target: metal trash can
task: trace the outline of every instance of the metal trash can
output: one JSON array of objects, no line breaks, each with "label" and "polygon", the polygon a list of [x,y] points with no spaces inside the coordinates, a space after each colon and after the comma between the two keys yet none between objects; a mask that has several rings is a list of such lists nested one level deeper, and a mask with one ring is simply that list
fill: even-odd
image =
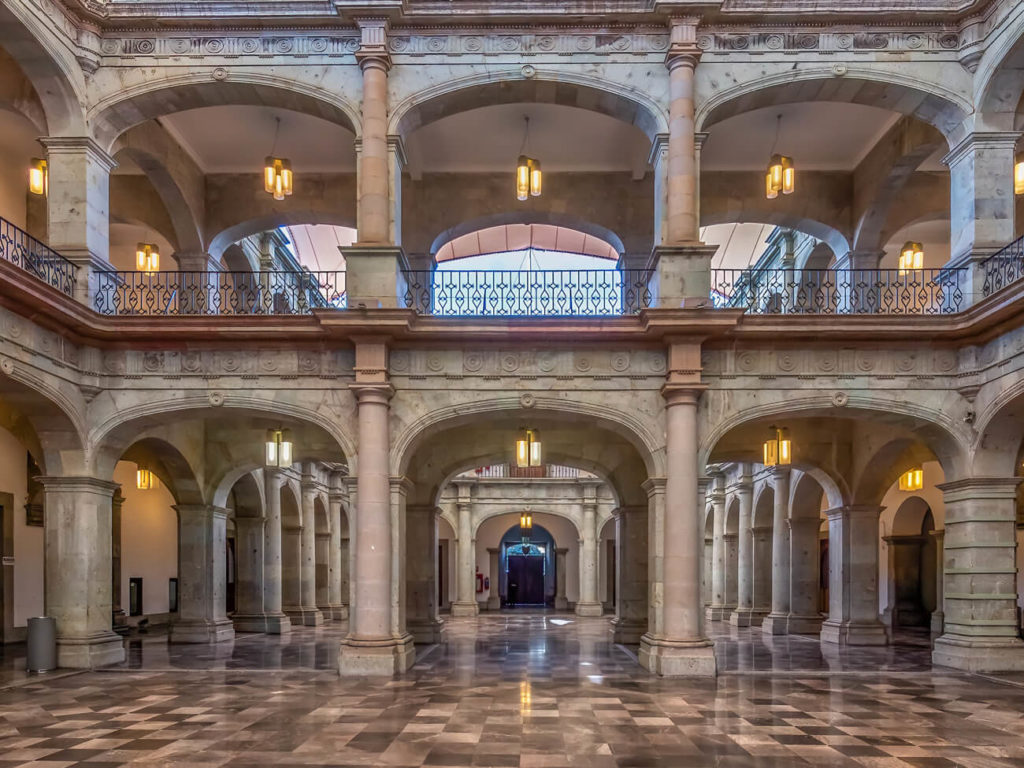
[{"label": "metal trash can", "polygon": [[57,668],[56,625],[55,619],[50,617],[34,617],[27,620],[27,655],[26,664],[28,672],[46,672]]}]

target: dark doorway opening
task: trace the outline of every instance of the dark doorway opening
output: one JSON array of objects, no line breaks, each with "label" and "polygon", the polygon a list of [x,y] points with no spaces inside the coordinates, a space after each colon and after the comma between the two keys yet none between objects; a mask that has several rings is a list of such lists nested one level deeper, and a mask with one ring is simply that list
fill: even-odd
[{"label": "dark doorway opening", "polygon": [[508,555],[508,602],[513,605],[544,605],[545,601],[544,588],[544,558],[530,555]]}]

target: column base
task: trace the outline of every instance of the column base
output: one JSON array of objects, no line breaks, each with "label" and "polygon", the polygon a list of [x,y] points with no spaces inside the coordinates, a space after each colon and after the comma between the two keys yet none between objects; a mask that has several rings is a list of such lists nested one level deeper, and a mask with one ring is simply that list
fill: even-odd
[{"label": "column base", "polygon": [[555,610],[564,611],[568,610],[569,606],[568,600],[564,597],[555,596],[554,605]]},{"label": "column base", "polygon": [[407,621],[407,630],[412,635],[415,644],[433,644],[440,643],[442,640],[444,625],[443,619],[438,618],[434,619],[419,621],[411,620]]},{"label": "column base", "polygon": [[713,646],[709,640],[703,640],[688,642],[680,642],[658,639],[646,634],[641,639],[638,657],[641,666],[655,674],[668,677],[685,676],[716,677],[717,669]]},{"label": "column base", "polygon": [[454,617],[474,617],[478,615],[479,611],[479,605],[475,602],[465,602],[457,601],[451,604],[451,615]]},{"label": "column base", "polygon": [[379,640],[361,640],[348,637],[341,641],[339,652],[338,667],[340,676],[392,676],[406,672],[413,664],[416,657],[412,635],[406,634],[399,638],[390,638]]},{"label": "column base", "polygon": [[856,646],[884,646],[888,644],[888,637],[885,626],[879,621],[858,623],[852,622],[835,622],[827,620],[821,625],[820,636],[821,643]]},{"label": "column base", "polygon": [[217,643],[235,640],[235,629],[232,621],[226,618],[213,620],[190,619],[175,621],[170,628],[168,642],[175,644],[198,644]]},{"label": "column base", "polygon": [[940,611],[934,611],[931,615],[930,631],[931,637],[934,640],[943,634],[944,630],[944,612]]},{"label": "column base", "polygon": [[486,611],[497,611],[501,609],[501,599],[499,595],[494,597],[490,597],[487,601],[486,606]]},{"label": "column base", "polygon": [[764,617],[761,625],[761,629],[764,634],[779,636],[789,634],[789,629],[788,625],[789,615],[787,614],[777,613],[771,612]]},{"label": "column base", "polygon": [[348,619],[347,607],[341,604],[329,604],[321,606],[317,606],[323,616],[324,621],[334,621]]},{"label": "column base", "polygon": [[1001,639],[976,639],[959,636],[943,635],[935,640],[932,655],[932,664],[966,671],[983,673],[1024,671],[1024,642],[1014,636]]},{"label": "column base", "polygon": [[599,617],[603,615],[603,606],[598,602],[577,602],[574,609],[575,615],[582,617]]},{"label": "column base", "polygon": [[728,621],[732,626],[739,627],[761,626],[767,612],[761,611],[757,611],[751,608],[737,608],[728,616]]},{"label": "column base", "polygon": [[324,622],[324,617],[320,610],[316,608],[302,607],[297,608],[286,608],[285,613],[291,620],[293,625],[308,626],[321,626]]},{"label": "column base", "polygon": [[647,628],[647,620],[625,619],[616,616],[611,622],[613,637],[613,642],[626,645],[635,645],[639,644]]},{"label": "column base", "polygon": [[705,609],[705,617],[706,621],[728,621],[734,607],[713,604]]},{"label": "column base", "polygon": [[57,667],[87,669],[121,663],[125,660],[125,651],[123,639],[112,632],[104,632],[93,636],[78,638],[57,638]]},{"label": "column base", "polygon": [[788,618],[788,634],[807,635],[819,634],[821,630],[823,619],[820,615],[807,616],[803,616],[791,614]]}]

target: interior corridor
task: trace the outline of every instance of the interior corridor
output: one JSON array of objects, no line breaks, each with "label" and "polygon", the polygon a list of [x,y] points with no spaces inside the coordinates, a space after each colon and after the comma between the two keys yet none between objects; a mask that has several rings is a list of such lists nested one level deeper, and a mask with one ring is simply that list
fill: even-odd
[{"label": "interior corridor", "polygon": [[[407,675],[369,687],[363,678],[337,678],[335,655],[346,623],[294,628],[291,637],[239,633],[233,642],[204,647],[167,645],[160,634],[128,639],[126,664],[102,670],[6,681],[0,701],[0,767],[85,765],[320,766],[615,766],[1013,766],[1024,762],[1024,682],[929,668],[926,651],[902,647],[847,649],[837,658],[821,659],[821,644],[796,637],[775,638],[717,623],[712,627],[722,676],[716,681],[656,678],[638,666],[629,648],[612,643],[607,620],[553,612],[519,610],[445,621],[445,644],[420,648],[418,661]],[[8,648],[4,669],[17,667]]]}]

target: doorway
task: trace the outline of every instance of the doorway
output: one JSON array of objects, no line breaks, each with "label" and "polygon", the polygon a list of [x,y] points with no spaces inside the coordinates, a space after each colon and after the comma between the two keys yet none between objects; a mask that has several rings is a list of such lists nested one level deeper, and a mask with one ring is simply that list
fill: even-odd
[{"label": "doorway", "polygon": [[508,601],[511,605],[526,606],[540,606],[545,604],[544,585],[544,557],[530,553],[515,553],[509,552],[507,557],[508,579]]}]

